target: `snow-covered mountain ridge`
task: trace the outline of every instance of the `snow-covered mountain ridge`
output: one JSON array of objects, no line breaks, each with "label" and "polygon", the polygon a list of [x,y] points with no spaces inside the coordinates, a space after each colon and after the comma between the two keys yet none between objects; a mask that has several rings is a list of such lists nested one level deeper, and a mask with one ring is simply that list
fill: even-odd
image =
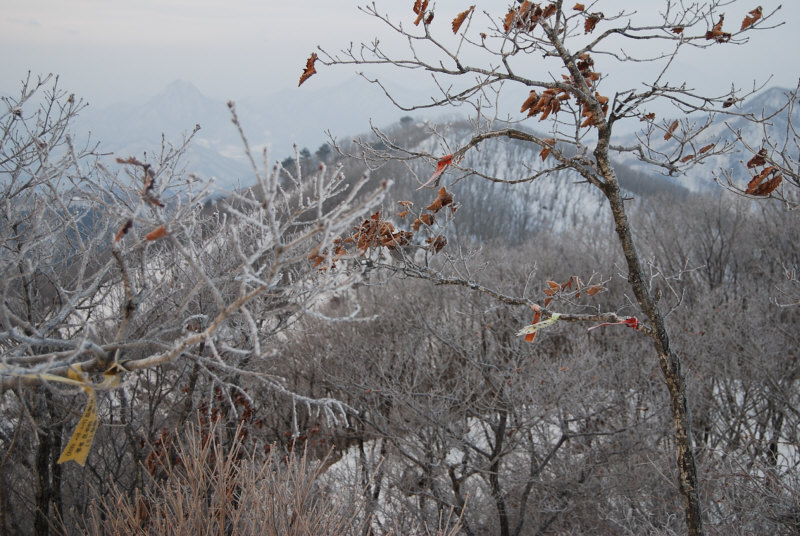
[{"label": "snow-covered mountain ridge", "polygon": [[[731,144],[731,150],[721,154],[711,154],[699,164],[688,169],[684,173],[671,176],[667,179],[693,191],[708,191],[718,187],[713,177],[725,178],[730,177],[739,185],[746,184],[750,177],[745,164],[753,155],[735,141],[738,136],[751,147],[760,148],[767,142],[780,147],[789,135],[788,129],[789,117],[786,107],[791,89],[774,87],[762,91],[748,99],[728,109],[728,114],[721,113],[711,116],[698,114],[690,116],[672,117],[657,121],[663,124],[670,124],[675,118],[686,122],[692,128],[704,127],[696,139],[679,155],[675,151],[679,144],[677,138],[683,135],[683,124],[675,131],[676,137],[664,139],[664,130],[658,131],[650,140],[650,147],[658,153],[673,156],[675,160],[709,144],[715,144],[715,148],[724,146],[726,142]],[[618,161],[643,172],[658,173],[666,172],[638,159],[631,153],[619,153],[616,157]],[[644,128],[636,133],[618,137],[614,143],[628,147],[645,144]],[[800,125],[800,107],[794,107],[791,118],[792,125]],[[763,120],[758,122],[751,119]]]},{"label": "snow-covered mountain ridge", "polygon": [[[191,83],[179,80],[170,84],[156,95],[138,102],[129,102],[98,109],[91,106],[82,112],[74,126],[77,135],[91,134],[92,139],[99,142],[101,150],[123,157],[152,154],[160,150],[163,136],[166,143],[177,144],[199,124],[200,128],[189,147],[186,169],[204,178],[214,177],[221,186],[228,188],[253,183],[253,174],[245,157],[242,141],[234,125],[226,102],[206,97]],[[272,95],[235,101],[237,113],[250,145],[254,149],[268,148],[270,160],[281,160],[294,154],[293,144],[314,151],[328,140],[326,130],[337,136],[345,136],[368,130],[371,121],[383,125],[398,121],[405,114],[391,105],[380,90],[360,78],[354,78],[331,88],[285,90]]]},{"label": "snow-covered mountain ridge", "polygon": [[[91,132],[92,138],[100,142],[101,149],[122,157],[152,154],[160,150],[163,135],[166,142],[176,144],[197,125],[201,127],[190,144],[185,164],[187,170],[205,178],[213,177],[222,188],[231,188],[252,183],[253,179],[238,133],[231,122],[227,103],[206,97],[189,82],[175,81],[158,94],[139,103],[123,103],[104,109],[89,108],[82,113],[76,126],[77,134]],[[327,141],[326,130],[339,137],[367,131],[371,123],[378,126],[396,125],[405,113],[394,108],[377,88],[360,79],[353,79],[334,87],[307,91],[287,90],[268,97],[245,99],[236,103],[240,119],[252,148],[269,147],[270,160],[281,160],[293,154],[292,144],[309,148],[312,153]],[[666,178],[658,175],[659,171],[628,154],[616,155],[617,162],[633,173],[652,177],[653,188],[660,189],[659,180],[695,191],[714,188],[713,173],[731,169],[735,178],[745,179],[747,172],[741,163],[750,157],[740,151],[710,158],[684,175]],[[786,103],[786,89],[769,88],[733,108],[740,115],[718,116],[697,142],[722,136],[730,138],[738,131],[751,144],[759,146],[765,133],[761,126],[745,119],[744,115],[769,116]],[[494,141],[468,155],[469,161],[504,176],[517,176],[537,169],[536,152],[508,141]],[[784,113],[770,118],[766,134],[774,137],[785,136],[787,121]],[[465,141],[469,133],[453,126],[448,143],[453,147]],[[627,146],[638,143],[634,134],[616,136],[616,144]],[[792,120],[800,125],[800,107]],[[657,150],[669,143],[657,138]],[[432,154],[447,148],[430,146]],[[695,122],[701,124],[706,118],[698,116]]]}]

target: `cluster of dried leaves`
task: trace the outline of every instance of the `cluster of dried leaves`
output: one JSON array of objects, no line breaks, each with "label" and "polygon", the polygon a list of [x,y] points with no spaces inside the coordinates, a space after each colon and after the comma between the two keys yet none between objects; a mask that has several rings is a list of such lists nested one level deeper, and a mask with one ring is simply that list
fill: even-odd
[{"label": "cluster of dried leaves", "polygon": [[[577,66],[587,86],[592,87],[600,80],[600,74],[592,70],[594,63],[589,54],[587,53],[580,56]],[[582,113],[584,120],[580,127],[595,126],[595,117],[588,106],[583,106]],[[607,114],[609,107],[609,98],[601,95],[595,91],[595,98],[601,109],[604,116]],[[573,79],[562,75],[572,85],[576,85]]]},{"label": "cluster of dried leaves", "polygon": [[705,37],[708,40],[713,40],[719,43],[724,43],[730,41],[731,37],[732,37],[731,33],[721,31],[724,21],[725,15],[721,13],[719,20],[712,29],[706,32]]},{"label": "cluster of dried leaves", "polygon": [[776,166],[768,165],[767,158],[767,150],[763,148],[747,162],[747,168],[756,173],[749,182],[745,191],[746,194],[757,196],[767,196],[773,192],[781,183],[783,178]]},{"label": "cluster of dried leaves", "polygon": [[[127,159],[117,158],[117,163],[141,168],[143,172],[141,196],[148,203],[157,207],[162,208],[166,205],[155,195],[155,180],[151,172],[151,166],[138,160],[134,156]],[[134,223],[133,219],[127,219],[115,235],[113,242],[118,243],[133,227]],[[161,238],[167,235],[167,230],[164,225],[160,225],[146,235],[145,239],[149,241],[153,241]]]},{"label": "cluster of dried leaves", "polygon": [[587,287],[581,279],[577,276],[572,276],[564,283],[560,284],[551,280],[546,281],[548,286],[544,291],[546,298],[544,303],[547,308],[554,297],[579,299],[582,293],[592,297],[606,288],[601,285],[593,285]]},{"label": "cluster of dried leaves", "polygon": [[[552,280],[547,281],[547,287],[544,291],[546,298],[544,302],[544,307],[548,307],[555,297],[577,299],[583,294],[589,296],[593,296],[607,289],[601,285],[592,285],[587,287],[578,276],[572,276],[564,283],[560,284]],[[534,325],[541,321],[542,309],[535,304],[531,307],[534,312],[534,316],[531,324]],[[525,334],[525,341],[531,343],[535,340],[537,331]]]},{"label": "cluster of dried leaves", "polygon": [[[451,194],[444,186],[437,191],[437,197],[414,218],[411,224],[411,230],[398,228],[390,221],[384,218],[378,210],[354,229],[353,234],[345,238],[337,237],[333,242],[333,251],[330,253],[315,247],[307,257],[313,266],[323,270],[334,268],[341,259],[353,255],[350,251],[355,250],[355,256],[363,256],[375,249],[385,248],[390,251],[410,245],[416,234],[422,230],[427,230],[429,235],[425,240],[428,249],[436,255],[448,244],[445,236],[431,232],[438,213],[447,206],[453,214],[458,209]],[[414,205],[411,201],[398,201],[402,209],[396,216],[402,220],[408,220]]]},{"label": "cluster of dried leaves", "polygon": [[580,3],[576,3],[573,10],[585,13],[585,17],[584,29],[586,34],[591,33],[595,28],[598,23],[604,18],[604,14],[602,12],[598,12],[586,13],[584,4]]},{"label": "cluster of dried leaves", "polygon": [[434,15],[433,11],[427,11],[429,0],[416,0],[413,7],[413,11],[417,16],[414,22],[415,25],[417,25],[424,20],[425,25],[429,25],[433,21]]},{"label": "cluster of dried leaves", "polygon": [[[547,3],[535,3],[528,0],[524,0],[519,6],[510,8],[503,20],[503,27],[506,33],[516,30],[527,32],[532,32],[539,22],[551,18],[557,11],[557,5],[551,2]],[[599,22],[606,18],[603,12],[587,12],[584,3],[576,3],[572,9],[583,14],[584,18],[584,30],[586,34],[593,32]],[[430,25],[434,18],[434,11],[428,10],[429,0],[415,0],[412,9],[416,17],[413,24],[418,25],[422,22],[426,25]],[[728,42],[732,37],[731,33],[723,31],[723,26],[725,15],[721,14],[717,23],[705,34],[705,38],[720,43]],[[316,73],[314,65],[318,58],[316,53],[312,53],[308,59],[300,78],[298,86],[303,84],[307,79]],[[741,27],[742,31],[749,28],[762,18],[762,7],[759,6],[749,12],[742,22]],[[474,4],[453,19],[451,24],[453,33],[457,33],[466,19],[476,9]],[[681,26],[676,26],[670,29],[675,34],[679,35],[683,33],[685,28]],[[587,127],[594,122],[587,118]],[[481,38],[486,39],[486,33],[480,33]]]},{"label": "cluster of dried leaves", "polygon": [[[555,14],[558,8],[555,3],[548,3],[544,5],[524,0],[518,8],[511,8],[506,15],[504,19],[504,30],[508,33],[513,29],[517,29],[528,32],[532,31],[540,21],[548,19]],[[592,32],[596,26],[604,17],[603,12],[586,12],[584,4],[580,3],[576,3],[573,10],[583,13],[585,17],[584,29],[587,34]]]},{"label": "cluster of dried leaves", "polygon": [[[713,40],[719,43],[724,43],[730,41],[732,34],[728,32],[724,32],[722,28],[724,21],[725,15],[721,14],[719,19],[712,29],[706,32],[705,37],[708,40]],[[742,31],[754,25],[759,20],[762,18],[762,7],[759,6],[749,12],[747,16],[742,21],[740,29]],[[684,28],[676,28],[672,31],[678,34],[682,32]]]},{"label": "cluster of dried leaves", "polygon": [[[676,158],[675,161],[679,161],[682,163],[686,163],[709,151],[715,147],[714,143],[706,145],[691,153]],[[680,124],[679,120],[674,120],[668,124],[665,122],[663,123],[664,135],[664,140],[669,140],[673,138]],[[641,121],[652,121],[656,118],[654,113],[649,113],[640,118]]]},{"label": "cluster of dried leaves", "polygon": [[518,8],[510,8],[504,19],[504,29],[507,34],[513,29],[518,29],[528,32],[532,31],[541,20],[547,19],[557,12],[557,8],[555,4],[549,2],[544,8],[539,4],[535,4],[527,0],[524,0]]},{"label": "cluster of dried leaves", "polygon": [[[546,88],[540,95],[536,90],[532,90],[520,109],[520,113],[527,113],[527,117],[534,117],[538,115],[540,121],[547,119],[551,114],[556,115],[561,109],[562,103],[569,100],[572,95],[568,89],[561,87]],[[589,53],[585,53],[578,58],[577,67],[586,85],[591,88],[600,80],[601,74],[593,70],[594,62]],[[595,116],[590,107],[579,101],[581,105],[583,121],[581,127],[595,126]],[[609,106],[609,98],[595,91],[595,99],[600,106],[603,114],[607,114]],[[572,87],[580,87],[572,76],[562,75],[565,83]],[[546,153],[542,158],[546,158]]]},{"label": "cluster of dried leaves", "polygon": [[547,119],[551,113],[555,114],[560,111],[562,102],[570,99],[571,95],[565,89],[553,88],[548,88],[540,94],[535,90],[531,91],[527,99],[523,103],[519,113],[525,113],[527,110],[527,117],[534,117],[540,114],[539,121]]},{"label": "cluster of dried leaves", "polygon": [[680,163],[685,163],[690,161],[697,157],[698,155],[703,154],[714,148],[716,144],[708,144],[702,147],[695,153],[691,153],[684,156],[680,159]]},{"label": "cluster of dried leaves", "polygon": [[[732,34],[728,32],[724,32],[722,28],[724,21],[724,14],[722,14],[717,22],[712,29],[706,32],[705,37],[708,40],[713,40],[720,43],[728,42],[732,38]],[[747,16],[743,19],[740,29],[742,31],[749,28],[762,18],[762,7],[759,6],[749,12]],[[682,35],[685,29],[683,26],[675,26],[670,30],[677,35]]]}]

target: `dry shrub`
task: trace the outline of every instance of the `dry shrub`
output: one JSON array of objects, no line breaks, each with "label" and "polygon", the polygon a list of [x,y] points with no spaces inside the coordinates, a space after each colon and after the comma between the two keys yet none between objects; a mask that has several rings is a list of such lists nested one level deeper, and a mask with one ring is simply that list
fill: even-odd
[{"label": "dry shrub", "polygon": [[[112,484],[111,491],[91,507],[84,522],[87,534],[109,536],[170,534],[176,536],[218,535],[277,536],[336,536],[372,534],[361,490],[355,489],[346,493],[331,490],[324,472],[328,465],[325,460],[311,461],[306,454],[283,454],[273,447],[265,459],[244,451],[238,429],[229,447],[225,446],[225,430],[213,424],[209,431],[201,431],[191,425],[183,440],[177,445],[174,461],[165,461],[155,477],[150,477],[143,490],[137,488],[129,493]],[[448,529],[421,528],[418,532],[427,536],[456,536],[460,526],[452,514],[439,522]],[[385,520],[384,525],[392,526],[392,520]],[[395,534],[390,528],[386,534]]]},{"label": "dry shrub", "polygon": [[131,495],[113,485],[111,491],[92,508],[86,521],[87,533],[95,535],[282,535],[342,535],[363,533],[363,508],[357,492],[347,497],[330,495],[320,484],[325,462],[313,462],[303,455],[273,453],[258,461],[254,455],[245,453],[240,440],[235,438],[230,447],[224,448],[223,431],[216,428],[202,435],[192,427],[177,447],[175,462],[166,462],[160,473],[164,478],[151,478],[144,490],[136,489]]}]

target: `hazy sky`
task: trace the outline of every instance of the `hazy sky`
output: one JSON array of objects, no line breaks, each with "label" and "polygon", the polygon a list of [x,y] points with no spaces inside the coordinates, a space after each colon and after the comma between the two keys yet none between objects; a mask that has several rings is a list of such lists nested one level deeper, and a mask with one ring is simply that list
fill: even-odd
[{"label": "hazy sky", "polygon": [[[306,58],[318,43],[331,50],[378,36],[388,40],[384,26],[356,9],[361,2],[335,0],[296,2],[269,0],[2,0],[0,23],[0,91],[13,93],[28,70],[38,73],[60,73],[63,87],[98,105],[153,95],[176,78],[191,81],[208,96],[224,99],[270,94],[278,89],[295,87]],[[757,32],[748,47],[718,47],[714,53],[685,58],[675,69],[702,84],[729,80],[744,84],[775,74],[772,85],[794,86],[800,74],[800,1],[786,0],[778,18],[788,24],[771,32]],[[438,16],[433,23],[448,27],[452,16],[469,6],[464,0],[434,0]],[[597,9],[613,12],[615,6],[663,8],[665,0],[611,1],[600,2]],[[410,24],[412,0],[381,0],[378,7],[398,13]],[[354,70],[339,69],[321,74],[307,82],[320,87],[341,81]],[[738,25],[746,12],[756,6],[740,3],[729,9],[727,25]],[[477,3],[477,8],[504,12],[508,2],[466,0]],[[781,2],[763,0],[764,11],[770,11]]]}]

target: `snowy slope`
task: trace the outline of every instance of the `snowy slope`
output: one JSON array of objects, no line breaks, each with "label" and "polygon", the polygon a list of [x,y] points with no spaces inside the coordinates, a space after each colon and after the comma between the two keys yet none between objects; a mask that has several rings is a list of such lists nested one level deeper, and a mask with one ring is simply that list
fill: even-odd
[{"label": "snowy slope", "polygon": [[[786,105],[788,89],[776,87],[764,90],[745,101],[729,109],[734,115],[719,114],[711,118],[711,124],[696,140],[695,147],[701,147],[714,142],[718,148],[726,141],[733,142],[739,132],[744,141],[757,149],[762,146],[763,140],[768,139],[780,145],[787,135],[787,112],[778,112]],[[744,184],[750,177],[744,164],[753,155],[737,145],[733,150],[725,154],[715,155],[681,175],[669,179],[693,191],[707,191],[719,187],[714,181],[714,175],[721,176],[727,173],[739,183]],[[662,131],[655,135],[653,148],[668,153],[677,146],[676,140],[663,140]],[[633,155],[627,154],[618,157],[625,164],[642,171],[649,169],[658,172],[653,166],[635,159]],[[640,143],[633,134],[615,139],[619,145],[630,146]],[[699,116],[688,118],[694,126],[704,125],[710,116]],[[800,124],[800,107],[795,107],[792,122],[796,125]],[[745,117],[768,118],[764,125],[752,121]],[[669,124],[674,119],[686,119],[686,117],[658,120],[659,123]]]},{"label": "snowy slope", "polygon": [[[560,171],[547,174],[532,181],[513,184],[493,182],[464,170],[475,170],[485,175],[509,181],[515,181],[528,178],[552,164],[552,159],[546,162],[541,161],[540,147],[524,142],[493,137],[470,150],[456,168],[447,168],[438,183],[453,193],[461,209],[448,231],[483,241],[497,239],[513,243],[522,242],[538,231],[561,232],[610,219],[608,208],[600,192],[572,171]],[[387,133],[391,141],[414,151],[435,155],[443,155],[467,144],[473,133],[470,124],[461,120],[445,124],[422,124],[397,127]],[[408,168],[400,166],[374,171],[374,177],[392,179],[394,191],[388,198],[414,201],[415,206],[426,206],[435,196],[435,186],[417,190],[420,184],[430,178],[436,166],[432,159],[421,158],[407,162]],[[617,170],[623,187],[634,197],[664,194],[676,197],[686,195],[686,191],[658,175],[647,175],[620,164]]]}]

